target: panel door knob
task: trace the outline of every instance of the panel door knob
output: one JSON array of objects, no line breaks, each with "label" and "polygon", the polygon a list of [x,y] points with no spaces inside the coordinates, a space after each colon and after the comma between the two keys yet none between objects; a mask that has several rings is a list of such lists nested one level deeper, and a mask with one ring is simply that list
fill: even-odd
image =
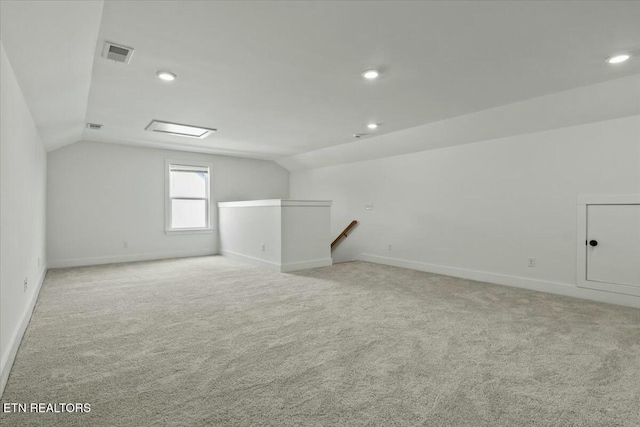
[{"label": "panel door knob", "polygon": [[592,247],[594,247],[598,245],[598,241],[594,240],[590,240],[589,243]]}]

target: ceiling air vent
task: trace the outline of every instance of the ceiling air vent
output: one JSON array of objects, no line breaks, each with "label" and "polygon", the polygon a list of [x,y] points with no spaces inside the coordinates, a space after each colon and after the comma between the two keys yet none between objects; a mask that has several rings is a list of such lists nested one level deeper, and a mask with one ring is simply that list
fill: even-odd
[{"label": "ceiling air vent", "polygon": [[114,61],[123,63],[128,64],[130,61],[134,51],[134,49],[132,48],[119,45],[106,41],[103,51],[103,57]]},{"label": "ceiling air vent", "polygon": [[154,120],[144,129],[147,131],[194,138],[202,139],[217,131],[217,129],[207,128],[196,126],[174,123],[156,120]]},{"label": "ceiling air vent", "polygon": [[86,127],[89,129],[96,130],[97,130],[101,129],[103,125],[101,124],[91,123],[87,123]]}]

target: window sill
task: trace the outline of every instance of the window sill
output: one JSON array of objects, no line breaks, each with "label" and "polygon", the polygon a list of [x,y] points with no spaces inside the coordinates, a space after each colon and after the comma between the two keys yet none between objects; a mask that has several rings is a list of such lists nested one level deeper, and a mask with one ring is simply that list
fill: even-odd
[{"label": "window sill", "polygon": [[165,234],[168,235],[178,235],[199,234],[212,234],[215,230],[214,228],[210,228],[208,229],[165,229]]}]

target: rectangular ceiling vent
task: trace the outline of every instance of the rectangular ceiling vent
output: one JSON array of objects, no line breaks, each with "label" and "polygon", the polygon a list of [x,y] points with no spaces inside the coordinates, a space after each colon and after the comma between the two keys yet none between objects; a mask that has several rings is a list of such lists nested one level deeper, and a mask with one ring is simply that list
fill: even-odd
[{"label": "rectangular ceiling vent", "polygon": [[91,123],[87,123],[86,127],[89,129],[96,130],[97,130],[101,129],[103,125],[101,124]]},{"label": "rectangular ceiling vent", "polygon": [[153,120],[145,129],[146,131],[155,132],[179,136],[202,139],[217,131],[217,129],[200,127],[196,126],[174,123],[156,120]]},{"label": "rectangular ceiling vent", "polygon": [[119,45],[106,41],[103,51],[103,57],[114,61],[129,64],[134,51],[134,49],[132,48]]}]

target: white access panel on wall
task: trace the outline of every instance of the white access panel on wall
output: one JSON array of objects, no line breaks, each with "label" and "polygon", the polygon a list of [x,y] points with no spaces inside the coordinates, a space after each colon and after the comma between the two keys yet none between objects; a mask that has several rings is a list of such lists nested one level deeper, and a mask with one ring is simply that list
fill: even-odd
[{"label": "white access panel on wall", "polygon": [[617,196],[599,197],[594,196],[583,199],[582,203],[578,203],[578,257],[577,284],[582,287],[631,295],[640,296],[640,196]]},{"label": "white access panel on wall", "polygon": [[640,286],[640,205],[587,205],[587,280],[633,286]]}]

